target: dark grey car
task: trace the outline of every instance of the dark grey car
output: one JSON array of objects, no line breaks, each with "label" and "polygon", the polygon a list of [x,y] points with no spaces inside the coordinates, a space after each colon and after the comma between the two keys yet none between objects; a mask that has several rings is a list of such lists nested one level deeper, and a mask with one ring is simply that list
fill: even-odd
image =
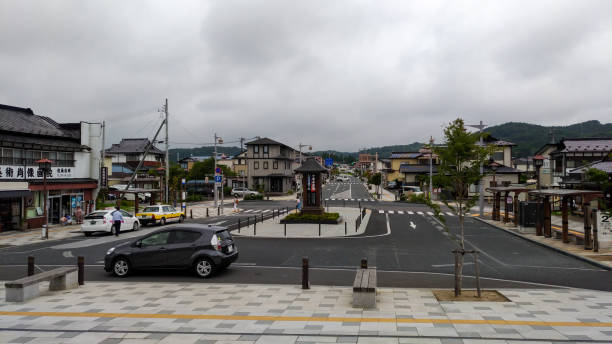
[{"label": "dark grey car", "polygon": [[225,268],[238,258],[238,250],[230,233],[225,227],[197,224],[176,224],[151,233],[130,242],[125,243],[109,249],[105,257],[105,270],[119,277],[124,277],[130,274],[133,270],[144,269],[192,269],[198,276],[206,278],[213,274],[214,272]]}]

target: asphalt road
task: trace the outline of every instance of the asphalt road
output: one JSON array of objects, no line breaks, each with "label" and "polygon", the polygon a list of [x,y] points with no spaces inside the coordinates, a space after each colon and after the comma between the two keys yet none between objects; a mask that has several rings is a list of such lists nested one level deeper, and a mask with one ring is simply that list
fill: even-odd
[{"label": "asphalt road", "polygon": [[[235,237],[240,253],[240,259],[227,270],[216,275],[209,281],[224,283],[267,283],[300,284],[302,257],[307,256],[310,260],[312,283],[328,285],[352,285],[354,271],[363,256],[367,258],[370,266],[377,266],[380,286],[397,287],[452,287],[454,257],[451,252],[457,246],[458,220],[456,216],[446,216],[446,227],[426,213],[430,210],[421,205],[389,202],[371,202],[366,205],[371,211],[370,221],[363,235],[348,238],[302,239]],[[574,258],[524,240],[471,218],[467,218],[465,224],[466,248],[480,250],[479,264],[483,288],[564,286],[611,291],[612,287],[612,273]],[[0,280],[13,280],[26,274],[26,256],[35,255],[39,268],[45,270],[58,265],[73,265],[80,254],[86,258],[86,280],[117,280],[103,271],[102,262],[106,251],[117,244],[158,228],[145,228],[142,232],[122,234],[119,238],[103,235],[89,238],[81,237],[30,245],[0,249]],[[247,219],[276,216],[276,210],[296,207],[293,201],[262,201],[258,202],[242,202],[241,207],[249,211],[231,216],[231,209],[227,207],[225,216],[195,220],[194,222],[216,224],[229,227],[236,234],[239,219],[242,227]],[[183,271],[151,271],[138,273],[128,278],[136,281],[199,281],[191,273]],[[465,256],[465,287],[473,286],[474,265],[472,256]],[[324,194],[335,194],[340,187],[331,184],[324,187]]]}]

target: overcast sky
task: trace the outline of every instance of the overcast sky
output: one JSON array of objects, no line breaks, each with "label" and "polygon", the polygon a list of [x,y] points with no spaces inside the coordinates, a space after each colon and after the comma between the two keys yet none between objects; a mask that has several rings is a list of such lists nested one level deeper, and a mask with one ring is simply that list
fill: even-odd
[{"label": "overcast sky", "polygon": [[157,111],[168,97],[170,116],[170,140],[172,147],[210,143],[215,131],[229,143],[241,137],[266,136],[295,147],[300,142],[313,145],[313,150],[335,149],[355,152],[358,148],[425,141],[432,135],[440,139],[443,125],[460,116],[470,123],[483,119],[487,125],[517,120],[545,125],[562,125],[593,119],[608,123],[612,117],[612,1],[420,1],[253,1],[41,1],[0,1],[0,103],[31,108],[38,114],[47,115],[59,122],[106,120],[110,145],[125,137],[151,137],[161,119]]}]

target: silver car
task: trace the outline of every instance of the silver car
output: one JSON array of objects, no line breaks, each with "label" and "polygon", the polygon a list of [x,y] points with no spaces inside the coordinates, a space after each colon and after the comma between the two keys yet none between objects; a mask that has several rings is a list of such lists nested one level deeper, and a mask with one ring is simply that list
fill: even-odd
[{"label": "silver car", "polygon": [[241,187],[237,187],[232,189],[232,194],[236,197],[243,197],[247,195],[259,195],[259,192],[250,190],[247,188]]}]

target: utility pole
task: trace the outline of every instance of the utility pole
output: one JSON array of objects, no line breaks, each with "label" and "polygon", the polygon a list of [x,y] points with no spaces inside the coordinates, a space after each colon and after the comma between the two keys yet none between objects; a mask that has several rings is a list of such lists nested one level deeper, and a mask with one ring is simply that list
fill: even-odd
[{"label": "utility pole", "polygon": [[166,166],[165,175],[165,203],[168,204],[169,202],[169,131],[168,127],[169,123],[168,118],[168,100],[166,97],[164,109],[166,117],[165,120],[165,139],[166,137],[165,144],[165,168]]},{"label": "utility pole", "polygon": [[430,166],[429,185],[429,197],[430,201],[432,200],[433,196],[433,185],[432,181],[433,171],[433,162],[432,164],[433,156],[433,143],[434,141],[433,136],[430,136],[430,160]]},{"label": "utility pole", "polygon": [[[482,161],[480,165],[480,170],[479,191],[479,216],[484,219],[484,179],[483,181],[484,175],[484,167]],[[487,126],[483,124],[483,121],[480,121],[478,125],[467,125],[470,127],[479,129],[480,143],[480,147],[484,147],[483,140],[482,130]]]},{"label": "utility pole", "polygon": [[[217,158],[217,135],[218,134],[214,133],[214,175],[216,178]],[[218,205],[218,193],[216,180],[215,178],[214,185],[214,206],[217,207]]]},{"label": "utility pole", "polygon": [[[101,159],[101,167],[105,167],[105,121],[103,121],[102,124],[102,140]],[[102,168],[100,172],[101,174],[102,172]],[[107,174],[108,176],[108,173]],[[108,184],[108,181],[107,182]],[[106,186],[105,187],[106,189]]]},{"label": "utility pole", "polygon": [[[240,138],[240,154],[244,153],[243,152],[243,147],[245,139],[246,138]],[[240,171],[242,172],[242,187],[245,188],[246,186],[245,184],[245,180],[244,171]],[[245,164],[246,164],[246,159],[245,162],[244,160]]]}]

